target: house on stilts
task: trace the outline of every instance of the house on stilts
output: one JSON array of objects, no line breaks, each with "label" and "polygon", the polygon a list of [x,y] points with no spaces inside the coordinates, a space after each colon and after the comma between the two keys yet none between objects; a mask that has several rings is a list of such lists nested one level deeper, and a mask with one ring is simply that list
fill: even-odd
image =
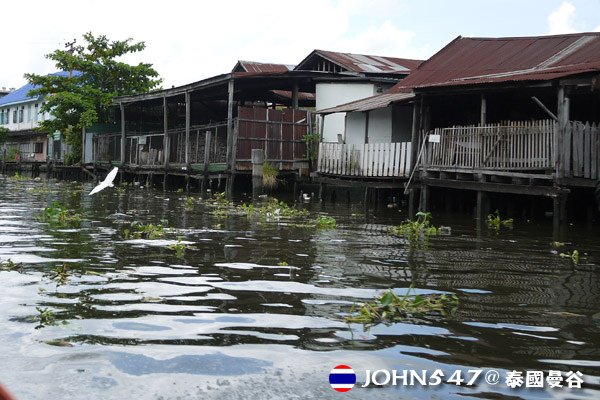
[{"label": "house on stilts", "polygon": [[[581,33],[576,34],[530,37],[491,38],[458,37],[422,64],[405,79],[383,94],[320,111],[324,113],[346,112],[346,136],[363,131],[367,144],[371,126],[356,121],[367,120],[372,111],[392,107],[412,106],[410,161],[414,175],[410,183],[410,203],[423,210],[439,207],[449,207],[448,193],[458,194],[460,206],[472,204],[480,221],[490,211],[490,195],[495,206],[502,206],[498,200],[504,193],[528,198],[519,208],[528,218],[539,212],[553,216],[556,227],[566,220],[567,199],[573,198],[571,209],[578,211],[579,198],[588,196],[591,201],[591,189],[598,180],[600,172],[600,146],[598,125],[600,121],[600,33]],[[380,148],[374,156],[358,155],[356,148],[328,149],[329,144],[323,143],[319,157],[319,173],[325,176],[360,175],[377,164],[374,160],[383,160],[383,170],[392,166],[393,157]],[[587,213],[594,213],[593,204],[587,204]],[[396,146],[397,142],[392,138],[385,146]],[[394,118],[388,116],[385,123],[394,125]],[[547,199],[537,208],[539,196]],[[508,213],[517,216],[516,211],[508,209]]]}]

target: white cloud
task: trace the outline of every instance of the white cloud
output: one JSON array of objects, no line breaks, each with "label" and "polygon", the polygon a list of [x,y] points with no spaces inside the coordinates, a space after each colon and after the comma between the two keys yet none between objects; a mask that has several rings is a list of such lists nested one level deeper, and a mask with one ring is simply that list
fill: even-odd
[{"label": "white cloud", "polygon": [[578,32],[578,30],[575,26],[576,7],[569,2],[565,1],[554,11],[548,16],[548,26],[550,34],[561,34]]},{"label": "white cloud", "polygon": [[592,30],[595,32],[600,32],[600,25],[599,25]]},{"label": "white cloud", "polygon": [[165,2],[161,0],[132,1],[114,0],[90,0],[84,4],[75,0],[60,0],[58,4],[42,0],[30,0],[29,7],[36,12],[28,13],[27,22],[17,18],[5,19],[0,26],[0,36],[14,44],[3,48],[2,60],[11,59],[0,68],[0,86],[20,86],[26,82],[22,77],[25,72],[43,74],[55,71],[53,63],[43,57],[74,38],[80,40],[83,33],[90,31],[97,35],[101,33],[114,40],[130,37],[137,41],[146,41],[146,51],[127,57],[128,62],[151,62],[164,80],[163,86],[180,85],[230,71],[238,59],[291,64],[298,63],[315,48],[330,50],[401,57],[423,58],[427,55],[424,48],[413,48],[414,33],[397,27],[389,17],[401,14],[402,3],[395,0],[306,0],[300,3],[276,0],[264,0],[257,2],[222,0],[214,2]]}]

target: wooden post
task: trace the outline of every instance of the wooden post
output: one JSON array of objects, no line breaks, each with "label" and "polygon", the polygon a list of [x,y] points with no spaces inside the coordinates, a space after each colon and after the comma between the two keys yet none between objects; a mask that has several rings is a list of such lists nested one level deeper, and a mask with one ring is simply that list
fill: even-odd
[{"label": "wooden post", "polygon": [[227,147],[226,158],[229,168],[235,163],[231,159],[236,157],[232,155],[233,139],[233,113],[234,91],[234,81],[232,77],[228,83],[228,93],[227,116]]},{"label": "wooden post", "polygon": [[424,212],[428,212],[429,210],[429,206],[430,188],[428,185],[424,184],[421,187],[419,211]]},{"label": "wooden post", "polygon": [[185,96],[185,102],[186,106],[185,113],[185,163],[188,168],[188,177],[189,175],[189,141],[191,121],[191,115],[190,117],[191,112],[190,93],[186,91]]},{"label": "wooden post", "polygon": [[416,190],[414,189],[409,189],[408,211],[408,219],[413,220],[415,216],[416,212],[416,203],[415,205]]},{"label": "wooden post", "polygon": [[263,176],[264,152],[262,149],[252,149],[251,153],[252,169],[252,177],[253,199],[257,199],[259,195],[263,193]]},{"label": "wooden post", "polygon": [[125,105],[122,103],[120,103],[121,121],[121,151],[120,160],[121,166],[125,165],[126,155],[125,157],[126,145],[126,141],[125,120]]},{"label": "wooden post", "polygon": [[294,80],[292,91],[292,108],[294,109],[298,109],[299,105],[299,87],[297,82],[295,81]]},{"label": "wooden post", "polygon": [[565,176],[565,171],[569,166],[564,164],[565,157],[564,150],[564,140],[565,130],[569,121],[569,100],[565,93],[565,87],[561,85],[558,89],[557,102],[557,115],[558,119],[557,126],[554,133],[555,166],[555,175],[558,180]]},{"label": "wooden post", "polygon": [[482,126],[486,125],[487,121],[487,103],[486,96],[485,94],[481,94],[481,98],[480,117],[480,126]]},{"label": "wooden post", "polygon": [[369,143],[368,139],[369,125],[369,119],[370,113],[371,112],[367,111],[365,113],[365,127],[364,140],[364,144],[365,144]]},{"label": "wooden post", "polygon": [[167,174],[169,158],[169,152],[170,152],[169,148],[168,125],[168,113],[167,100],[166,96],[163,96],[163,161],[164,165],[163,184],[163,190],[166,190],[167,182]]},{"label": "wooden post", "polygon": [[553,237],[555,241],[560,241],[564,236],[566,224],[567,215],[566,214],[566,207],[567,195],[565,194],[553,198]]},{"label": "wooden post", "polygon": [[205,136],[204,158],[203,171],[203,177],[201,185],[201,191],[203,196],[206,191],[206,187],[209,173],[208,170],[210,162],[210,153],[211,139],[212,131],[206,131]]},{"label": "wooden post", "polygon": [[[415,167],[418,154],[419,143],[419,130],[420,110],[419,103],[415,101],[413,105],[412,133],[411,138],[411,142],[410,169],[409,176],[411,175],[413,170]],[[414,197],[414,190],[411,195]]]},{"label": "wooden post", "polygon": [[81,159],[81,164],[82,168],[85,164],[86,142],[86,132],[85,127],[82,127],[82,140]]},{"label": "wooden post", "polygon": [[477,191],[477,196],[476,217],[476,221],[478,228],[483,227],[483,224],[486,219],[486,216],[489,208],[488,203],[488,196],[486,192],[481,191]]}]

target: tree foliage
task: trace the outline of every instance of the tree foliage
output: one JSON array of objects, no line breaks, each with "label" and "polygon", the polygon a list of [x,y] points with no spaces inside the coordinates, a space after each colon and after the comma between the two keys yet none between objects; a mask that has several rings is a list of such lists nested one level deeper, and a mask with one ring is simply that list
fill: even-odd
[{"label": "tree foliage", "polygon": [[123,56],[141,51],[146,47],[144,42],[134,43],[132,37],[122,41],[111,41],[105,35],[95,36],[91,33],[86,33],[83,37],[84,44],[74,46],[70,49],[63,50],[59,49],[45,56],[53,61],[60,71],[68,71],[68,73],[54,74],[44,76],[33,74],[25,74],[25,78],[36,87],[28,95],[33,96],[39,95],[44,97],[44,103],[40,111],[48,112],[55,118],[40,122],[40,130],[50,134],[58,130],[64,134],[67,142],[73,147],[74,162],[81,156],[81,133],[83,128],[87,128],[96,123],[109,123],[109,109],[114,97],[146,92],[158,87],[161,81],[151,64],[141,63],[132,66],[121,60]]},{"label": "tree foliage", "polygon": [[6,140],[8,136],[9,129],[5,127],[0,127],[0,144],[4,143]]}]

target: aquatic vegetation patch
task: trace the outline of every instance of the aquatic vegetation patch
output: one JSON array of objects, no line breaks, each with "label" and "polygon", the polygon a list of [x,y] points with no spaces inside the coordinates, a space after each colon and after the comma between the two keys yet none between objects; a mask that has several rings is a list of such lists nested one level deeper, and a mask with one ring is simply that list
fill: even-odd
[{"label": "aquatic vegetation patch", "polygon": [[213,211],[213,215],[218,218],[226,218],[235,208],[233,202],[227,199],[225,192],[217,192],[211,196],[209,204],[215,207]]},{"label": "aquatic vegetation patch", "polygon": [[28,181],[31,179],[26,176],[21,175],[19,172],[15,172],[15,174],[9,178],[12,180],[15,181]]},{"label": "aquatic vegetation patch", "polygon": [[493,213],[486,216],[486,221],[488,228],[499,234],[500,229],[504,227],[505,228],[512,229],[513,225],[513,219],[511,218],[506,219],[502,219],[498,210]]},{"label": "aquatic vegetation patch", "polygon": [[254,217],[258,217],[264,220],[268,220],[291,219],[307,217],[310,213],[306,210],[301,210],[291,207],[286,203],[275,198],[269,198],[268,200],[258,205],[252,204],[243,204],[237,207],[236,206],[236,211],[241,214],[245,215],[250,218]]},{"label": "aquatic vegetation patch", "polygon": [[570,258],[574,265],[578,265],[580,260],[580,255],[578,250],[573,250],[572,252],[568,253],[560,253],[559,256],[565,258]]},{"label": "aquatic vegetation patch", "polygon": [[194,199],[193,197],[189,196],[187,196],[185,202],[185,206],[186,210],[191,210],[193,209],[195,204]]},{"label": "aquatic vegetation patch", "polygon": [[278,184],[277,177],[279,172],[278,168],[274,165],[267,162],[263,163],[263,174],[262,178],[264,187],[270,190],[276,188]]},{"label": "aquatic vegetation patch", "polygon": [[346,317],[346,321],[350,323],[361,323],[364,325],[370,325],[380,323],[388,324],[407,320],[427,315],[434,315],[445,316],[453,312],[457,309],[459,300],[455,294],[445,294],[411,295],[413,291],[411,287],[404,296],[398,296],[390,290],[385,292],[373,301],[364,303],[355,312],[355,305],[351,310],[350,315]]},{"label": "aquatic vegetation patch", "polygon": [[57,324],[56,317],[55,313],[48,308],[35,307],[39,314],[35,317],[35,321],[39,322],[40,325],[36,326],[36,330],[45,326],[55,325]]},{"label": "aquatic vegetation patch", "polygon": [[403,236],[407,238],[411,241],[417,241],[421,239],[427,239],[431,236],[434,236],[438,234],[438,228],[437,228],[431,224],[431,214],[428,212],[417,212],[415,220],[408,220],[399,225],[388,228],[389,233],[399,236]]},{"label": "aquatic vegetation patch", "polygon": [[37,219],[43,222],[64,227],[69,226],[78,226],[81,222],[81,215],[70,210],[66,207],[61,204],[57,201],[54,201],[49,207],[45,207],[42,213],[38,215]]},{"label": "aquatic vegetation patch", "polygon": [[22,268],[22,263],[15,263],[12,259],[8,259],[3,261],[0,261],[0,269],[2,270],[6,270],[11,271],[19,269],[20,271]]},{"label": "aquatic vegetation patch", "polygon": [[335,229],[337,225],[335,218],[329,216],[323,215],[319,215],[314,222],[317,228],[320,229]]},{"label": "aquatic vegetation patch", "polygon": [[175,251],[176,255],[176,257],[181,258],[184,256],[184,253],[188,246],[184,243],[182,243],[181,239],[178,239],[177,243],[173,244],[167,246],[168,249]]},{"label": "aquatic vegetation patch", "polygon": [[124,238],[127,240],[132,239],[150,239],[150,240],[163,238],[165,234],[165,230],[162,224],[141,224],[140,222],[134,221],[129,228],[124,229]]}]

